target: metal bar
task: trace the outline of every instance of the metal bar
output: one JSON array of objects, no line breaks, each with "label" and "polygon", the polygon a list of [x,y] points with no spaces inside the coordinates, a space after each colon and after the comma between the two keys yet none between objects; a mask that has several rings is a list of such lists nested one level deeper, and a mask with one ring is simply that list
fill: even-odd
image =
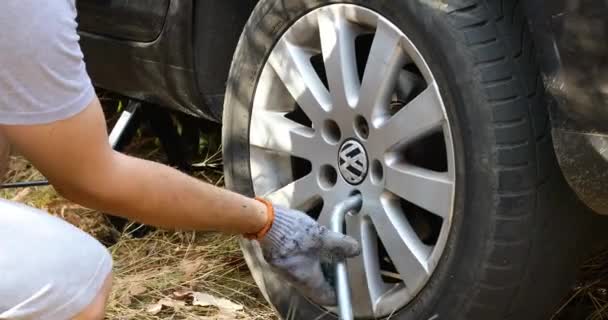
[{"label": "metal bar", "polygon": [[[115,125],[112,129],[109,135],[109,143],[114,150],[119,141],[129,124],[133,117],[133,116],[141,104],[139,101],[130,100],[125,109],[121,114]],[[49,180],[37,180],[35,181],[29,181],[10,183],[1,184],[0,189],[19,188],[31,187],[38,186],[45,186],[49,185]]]},{"label": "metal bar", "polygon": [[109,135],[109,143],[113,149],[114,149],[120,140],[121,137],[125,131],[133,117],[135,113],[141,104],[140,102],[136,101],[130,101],[124,111],[122,111],[120,116],[115,125],[112,129]]},{"label": "metal bar", "polygon": [[[352,306],[351,294],[347,270],[345,261],[338,261],[335,266],[336,280],[336,289],[338,304],[338,308],[340,319],[345,320],[353,320],[354,318]],[[345,215],[349,212],[357,210],[361,207],[362,200],[361,195],[355,195],[350,197],[336,206],[332,213],[330,225],[332,230],[335,232],[344,233],[344,227]]]},{"label": "metal bar", "polygon": [[22,188],[40,186],[45,186],[49,184],[50,183],[46,180],[37,180],[33,181],[18,182],[12,183],[7,183],[0,185],[0,189],[18,188]]}]

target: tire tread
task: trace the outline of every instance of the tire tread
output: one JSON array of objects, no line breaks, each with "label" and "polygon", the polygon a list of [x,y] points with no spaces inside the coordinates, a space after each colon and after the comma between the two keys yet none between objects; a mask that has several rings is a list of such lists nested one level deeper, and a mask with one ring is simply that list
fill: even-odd
[{"label": "tire tread", "polygon": [[539,220],[533,213],[536,209],[538,191],[548,180],[548,171],[542,168],[542,152],[551,152],[547,148],[550,128],[548,114],[543,102],[544,89],[535,54],[535,49],[520,1],[488,0],[479,0],[473,3],[455,0],[450,2],[451,11],[448,15],[449,21],[460,34],[460,38],[475,62],[474,67],[481,80],[479,84],[485,94],[485,100],[494,117],[491,127],[497,141],[492,151],[496,158],[497,165],[493,168],[497,181],[497,191],[494,235],[490,242],[488,258],[484,263],[485,273],[473,294],[468,314],[487,314],[491,318],[512,313],[513,306],[508,303],[498,307],[490,302],[489,296],[511,302],[525,279],[525,259],[513,259],[520,254],[530,255],[533,235],[524,231]]}]

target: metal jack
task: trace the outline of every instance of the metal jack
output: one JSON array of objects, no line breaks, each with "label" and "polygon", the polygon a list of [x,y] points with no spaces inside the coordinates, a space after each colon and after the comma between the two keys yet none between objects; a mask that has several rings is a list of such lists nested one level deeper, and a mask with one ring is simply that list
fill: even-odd
[{"label": "metal jack", "polygon": [[141,102],[132,100],[127,104],[126,108],[122,111],[120,116],[115,125],[112,129],[109,135],[109,143],[112,148],[115,149],[123,134],[126,130],[133,117],[138,109],[141,105]]},{"label": "metal jack", "polygon": [[[338,261],[335,266],[336,288],[339,316],[341,320],[353,320],[354,318],[352,307],[351,294],[346,265],[346,261]],[[360,210],[362,203],[362,198],[360,194],[350,197],[336,206],[332,213],[330,224],[331,229],[335,232],[344,233],[344,227],[345,217],[347,213]]]}]

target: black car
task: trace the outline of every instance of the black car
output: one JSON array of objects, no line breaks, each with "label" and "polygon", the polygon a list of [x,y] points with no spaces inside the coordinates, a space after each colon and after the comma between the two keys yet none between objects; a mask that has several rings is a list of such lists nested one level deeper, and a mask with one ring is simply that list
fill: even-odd
[{"label": "black car", "polygon": [[[363,254],[347,263],[356,319],[547,319],[572,282],[583,237],[589,232],[579,223],[587,207],[600,214],[608,214],[608,19],[607,0],[206,0],[78,0],[81,41],[88,69],[96,86],[140,102],[144,109],[160,107],[190,115],[186,118],[222,123],[226,185],[245,195],[257,195],[305,211],[327,225],[332,207],[355,192],[364,197],[361,211],[347,215],[345,231],[362,242]],[[313,304],[278,278],[263,261],[256,242],[241,241],[251,271],[264,294],[282,316],[291,319],[336,319],[335,309]]]}]

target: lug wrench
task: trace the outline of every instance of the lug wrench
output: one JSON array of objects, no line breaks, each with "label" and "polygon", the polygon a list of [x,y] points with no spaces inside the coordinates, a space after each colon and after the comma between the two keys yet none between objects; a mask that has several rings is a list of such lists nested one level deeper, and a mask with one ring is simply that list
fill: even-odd
[{"label": "lug wrench", "polygon": [[[352,308],[351,294],[346,265],[346,261],[338,261],[335,266],[336,288],[339,316],[341,320],[350,320],[354,319]],[[361,195],[355,195],[338,204],[334,209],[331,216],[330,227],[335,232],[344,233],[343,227],[345,220],[345,215],[352,211],[357,211],[361,207],[362,201]]]}]

